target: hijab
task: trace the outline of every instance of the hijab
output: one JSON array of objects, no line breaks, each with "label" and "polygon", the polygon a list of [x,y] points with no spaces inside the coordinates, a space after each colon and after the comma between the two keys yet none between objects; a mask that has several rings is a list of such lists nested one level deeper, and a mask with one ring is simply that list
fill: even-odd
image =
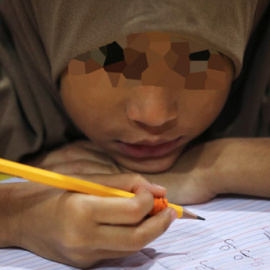
[{"label": "hijab", "polygon": [[[59,79],[61,74],[71,60],[82,53],[92,50],[133,33],[152,31],[160,31],[175,33],[219,51],[229,57],[233,61],[235,78],[229,100],[220,116],[207,132],[208,137],[239,136],[257,136],[269,129],[269,116],[268,125],[266,120],[270,105],[262,108],[269,101],[261,100],[269,86],[269,49],[270,42],[268,1],[258,0],[210,0],[206,1],[188,0],[170,0],[166,1],[148,0],[108,0],[104,1],[88,0],[69,1],[63,0],[26,0],[22,1],[10,0],[0,0],[0,93],[0,156],[14,160],[22,160],[32,155],[58,146],[83,136],[66,114],[59,96]],[[265,115],[262,121],[258,116],[262,116],[262,109]],[[264,125],[258,125],[261,120]],[[246,104],[250,105],[247,110]]]}]

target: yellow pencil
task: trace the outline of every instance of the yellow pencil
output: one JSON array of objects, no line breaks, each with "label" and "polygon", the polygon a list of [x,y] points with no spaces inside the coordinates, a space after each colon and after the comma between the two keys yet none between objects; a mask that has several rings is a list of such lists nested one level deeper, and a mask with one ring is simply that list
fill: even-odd
[{"label": "yellow pencil", "polygon": [[11,177],[10,175],[2,174],[0,174],[0,181],[5,180]]},{"label": "yellow pencil", "polygon": [[[0,158],[0,173],[4,173],[42,184],[48,185],[53,187],[82,193],[105,197],[124,197],[131,198],[135,196],[135,194],[121,190],[109,187],[91,182],[79,179],[56,173],[45,170],[22,164],[15,162],[10,161]],[[185,209],[181,206],[169,203],[168,206],[176,209],[177,213],[177,218],[184,218],[205,220],[205,219],[190,212]]]}]

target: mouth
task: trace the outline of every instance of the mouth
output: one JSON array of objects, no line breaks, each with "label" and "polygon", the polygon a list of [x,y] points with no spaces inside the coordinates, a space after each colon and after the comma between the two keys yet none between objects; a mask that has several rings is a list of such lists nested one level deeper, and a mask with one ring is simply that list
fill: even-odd
[{"label": "mouth", "polygon": [[166,141],[159,141],[153,142],[145,140],[137,143],[128,143],[120,141],[116,142],[121,152],[126,156],[134,158],[156,158],[160,157],[165,156],[172,152],[180,145],[183,138],[183,136],[181,136],[177,138],[172,140]]}]

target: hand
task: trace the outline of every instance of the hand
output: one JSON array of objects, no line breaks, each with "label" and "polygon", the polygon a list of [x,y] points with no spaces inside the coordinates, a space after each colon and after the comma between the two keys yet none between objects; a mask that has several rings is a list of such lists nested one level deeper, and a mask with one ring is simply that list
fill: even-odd
[{"label": "hand", "polygon": [[270,190],[270,169],[269,165],[270,157],[270,138],[227,138],[208,142],[189,149],[179,158],[173,168],[162,174],[158,175],[146,175],[146,178],[153,182],[158,183],[168,188],[168,197],[173,202],[183,204],[201,203],[209,200],[220,194],[241,194],[269,198]]},{"label": "hand", "polygon": [[165,231],[175,217],[176,211],[170,207],[154,216],[145,218],[153,207],[153,196],[163,197],[167,190],[151,184],[138,174],[122,174],[120,175],[98,175],[87,178],[91,181],[100,182],[107,181],[111,186],[133,192],[137,195],[133,198],[106,198],[64,191],[33,183],[19,183],[14,189],[12,198],[9,198],[10,206],[9,212],[13,218],[10,226],[18,229],[16,241],[11,244],[31,251],[45,258],[80,268],[86,268],[105,258],[116,258],[129,255],[138,251]]},{"label": "hand", "polygon": [[106,174],[110,174],[121,173],[116,163],[105,153],[99,148],[90,141],[88,140],[81,140],[63,146],[53,151],[45,153],[37,157],[33,160],[28,160],[26,164],[33,166],[63,174],[74,175],[79,174],[77,175],[99,174],[99,173]]},{"label": "hand", "polygon": [[168,191],[167,196],[170,202],[178,204],[196,204],[205,202],[211,200],[221,192],[223,183],[220,179],[219,175],[220,161],[220,155],[224,158],[222,155],[224,144],[222,140],[218,141],[218,140],[194,146],[186,150],[178,159],[172,168],[163,173],[155,174],[144,174],[145,178],[152,182],[166,187]]}]

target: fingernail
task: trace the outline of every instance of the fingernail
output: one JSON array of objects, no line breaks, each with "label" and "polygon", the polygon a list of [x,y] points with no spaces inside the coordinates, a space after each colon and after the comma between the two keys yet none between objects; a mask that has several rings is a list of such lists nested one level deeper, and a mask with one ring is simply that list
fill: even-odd
[{"label": "fingernail", "polygon": [[162,186],[152,183],[152,185],[160,189],[166,190],[166,188]]},{"label": "fingernail", "polygon": [[171,213],[171,222],[173,222],[177,217],[177,211],[176,210],[172,208],[171,211],[170,215]]}]

